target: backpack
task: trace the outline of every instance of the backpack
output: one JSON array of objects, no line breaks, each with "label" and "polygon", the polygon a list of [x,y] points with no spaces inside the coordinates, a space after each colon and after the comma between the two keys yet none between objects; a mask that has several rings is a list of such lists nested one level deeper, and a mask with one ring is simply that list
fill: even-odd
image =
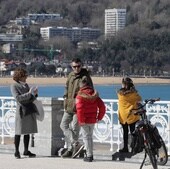
[{"label": "backpack", "polygon": [[[132,152],[133,155],[139,153],[143,151],[144,146],[144,142],[143,138],[141,134],[138,130],[139,129],[135,129],[135,130],[132,134],[132,140],[131,144]],[[158,129],[154,126],[150,124],[150,128],[149,128],[151,135],[152,140],[154,144],[153,143],[153,148],[157,148],[157,149],[161,148],[162,145],[161,140],[162,140],[160,135],[159,134]]]},{"label": "backpack", "polygon": [[162,141],[162,139],[156,126],[150,124],[150,129],[151,137],[153,141],[154,145],[154,148],[158,148],[157,149],[161,148],[162,144],[161,139]]}]

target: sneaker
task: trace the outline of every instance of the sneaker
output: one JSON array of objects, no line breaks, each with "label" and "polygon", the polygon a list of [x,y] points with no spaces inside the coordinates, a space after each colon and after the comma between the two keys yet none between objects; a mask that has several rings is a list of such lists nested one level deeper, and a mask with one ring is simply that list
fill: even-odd
[{"label": "sneaker", "polygon": [[26,156],[30,157],[28,158],[32,158],[36,157],[36,154],[34,154],[29,151],[24,151],[23,155]]},{"label": "sneaker", "polygon": [[86,162],[92,162],[93,160],[93,156],[89,156],[91,157],[85,157],[84,160]]},{"label": "sneaker", "polygon": [[73,151],[72,158],[76,158],[81,152],[84,148],[84,145],[78,144],[74,146]]},{"label": "sneaker", "polygon": [[84,150],[81,150],[80,154],[79,152],[79,158],[83,158],[88,155],[86,155],[86,150],[82,149]]},{"label": "sneaker", "polygon": [[62,154],[61,157],[64,158],[68,158],[72,157],[72,152],[67,150],[67,151]]}]

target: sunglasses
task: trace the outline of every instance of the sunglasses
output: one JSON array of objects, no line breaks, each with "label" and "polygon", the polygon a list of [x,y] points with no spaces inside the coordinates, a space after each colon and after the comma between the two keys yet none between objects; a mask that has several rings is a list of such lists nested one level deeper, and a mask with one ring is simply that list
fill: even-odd
[{"label": "sunglasses", "polygon": [[78,65],[74,66],[71,67],[75,68],[80,68],[81,66],[82,65]]}]

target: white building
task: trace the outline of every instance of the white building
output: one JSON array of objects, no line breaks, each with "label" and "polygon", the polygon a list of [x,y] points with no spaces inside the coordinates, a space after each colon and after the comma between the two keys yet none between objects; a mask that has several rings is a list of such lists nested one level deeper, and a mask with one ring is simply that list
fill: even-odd
[{"label": "white building", "polygon": [[31,25],[31,19],[28,17],[19,17],[21,18],[16,18],[15,23],[17,25],[27,26]]},{"label": "white building", "polygon": [[14,48],[14,44],[10,43],[6,43],[8,44],[3,44],[2,47],[2,52],[5,53],[11,53]]},{"label": "white building", "polygon": [[105,12],[105,36],[106,38],[111,36],[115,36],[117,32],[118,31],[124,29],[126,22],[126,9],[117,9],[113,8],[115,9],[106,9]]},{"label": "white building", "polygon": [[18,42],[23,40],[23,35],[13,34],[0,34],[0,41],[5,42],[16,42],[17,41]]},{"label": "white building", "polygon": [[31,21],[40,22],[42,22],[46,20],[54,20],[52,21],[57,20],[61,20],[63,17],[62,18],[60,14],[44,14],[46,13],[38,14],[34,13],[32,14],[28,14],[28,19],[29,17]]},{"label": "white building", "polygon": [[37,13],[33,14],[35,13],[31,14],[30,12],[27,17],[23,17],[17,18],[14,20],[10,20],[10,24],[15,25],[30,26],[32,24],[40,23],[45,21],[48,20],[54,21],[58,21],[64,18],[59,14],[35,14]]},{"label": "white building", "polygon": [[58,37],[56,36],[60,37],[62,36],[66,37],[72,41],[76,41],[76,42],[84,40],[88,41],[97,39],[100,35],[100,29],[94,29],[85,27],[85,28],[74,27],[70,28],[64,27],[47,27],[43,28],[40,28],[40,32],[41,36],[44,40],[49,40],[51,38]]},{"label": "white building", "polygon": [[2,71],[6,71],[7,70],[6,67],[5,61],[1,60],[3,61],[0,60],[0,71],[2,74]]}]

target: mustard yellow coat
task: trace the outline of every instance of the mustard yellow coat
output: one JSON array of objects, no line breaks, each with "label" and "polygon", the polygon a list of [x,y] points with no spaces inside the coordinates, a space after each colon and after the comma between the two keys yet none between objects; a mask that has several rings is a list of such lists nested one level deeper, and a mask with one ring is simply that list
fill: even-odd
[{"label": "mustard yellow coat", "polygon": [[132,115],[134,114],[129,115],[129,118],[128,115],[131,109],[137,108],[137,107],[136,103],[141,101],[141,97],[137,92],[136,90],[129,91],[125,93],[120,90],[118,93],[118,106],[119,120],[121,124],[126,124],[124,123],[131,124],[139,120],[141,118],[137,115]]}]

